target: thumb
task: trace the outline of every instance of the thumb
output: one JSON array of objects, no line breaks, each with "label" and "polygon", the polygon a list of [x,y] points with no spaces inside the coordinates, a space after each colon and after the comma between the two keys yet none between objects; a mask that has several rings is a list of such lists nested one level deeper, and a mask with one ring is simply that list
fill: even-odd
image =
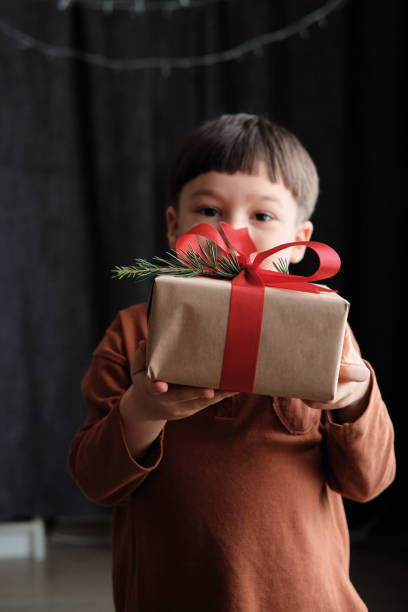
[{"label": "thumb", "polygon": [[339,376],[339,380],[345,382],[347,381],[362,382],[366,381],[370,376],[370,372],[369,370],[363,361],[359,362],[349,363],[342,362],[340,366]]},{"label": "thumb", "polygon": [[344,341],[342,355],[339,373],[339,380],[343,382],[365,382],[370,376],[370,372],[352,341],[350,329],[347,326]]},{"label": "thumb", "polygon": [[146,369],[146,340],[142,340],[138,342],[137,348],[131,367],[131,374],[132,376]]}]

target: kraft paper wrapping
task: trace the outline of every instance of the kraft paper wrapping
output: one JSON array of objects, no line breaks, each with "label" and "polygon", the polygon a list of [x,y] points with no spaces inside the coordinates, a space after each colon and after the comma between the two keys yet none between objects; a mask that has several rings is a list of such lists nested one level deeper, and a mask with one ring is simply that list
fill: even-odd
[{"label": "kraft paper wrapping", "polygon": [[[266,287],[260,345],[253,393],[258,394],[326,401],[334,398],[336,390],[349,303],[335,293],[316,294],[284,289]],[[159,276],[154,283],[149,314],[147,352],[148,375],[151,379],[192,386],[219,388],[227,327],[231,286],[230,281],[202,277],[186,278]]]}]

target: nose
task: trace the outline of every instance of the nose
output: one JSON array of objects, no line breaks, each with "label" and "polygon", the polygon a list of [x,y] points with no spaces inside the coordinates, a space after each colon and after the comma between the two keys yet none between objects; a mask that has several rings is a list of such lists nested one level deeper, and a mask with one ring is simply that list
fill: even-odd
[{"label": "nose", "polygon": [[247,222],[244,215],[242,215],[235,213],[232,213],[228,214],[224,214],[224,218],[223,220],[235,229],[239,229],[245,227],[247,227]]}]

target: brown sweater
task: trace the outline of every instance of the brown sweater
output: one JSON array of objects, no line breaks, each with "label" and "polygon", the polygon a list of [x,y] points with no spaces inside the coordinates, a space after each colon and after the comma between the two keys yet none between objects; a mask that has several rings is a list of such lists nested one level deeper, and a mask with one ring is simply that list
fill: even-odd
[{"label": "brown sweater", "polygon": [[185,419],[168,422],[141,462],[136,462],[129,453],[118,408],[120,399],[131,383],[130,368],[138,341],[147,336],[146,305],[137,305],[120,311],[94,352],[92,362],[81,386],[90,412],[85,424],[75,435],[70,451],[69,468],[76,482],[86,496],[97,504],[113,506],[113,590],[117,612],[354,612],[368,610],[349,580],[349,535],[341,496],[363,502],[377,496],[393,481],[395,470],[393,427],[372,371],[373,388],[365,412],[353,423],[335,424],[328,413],[307,408],[300,400],[243,394],[227,399]]}]

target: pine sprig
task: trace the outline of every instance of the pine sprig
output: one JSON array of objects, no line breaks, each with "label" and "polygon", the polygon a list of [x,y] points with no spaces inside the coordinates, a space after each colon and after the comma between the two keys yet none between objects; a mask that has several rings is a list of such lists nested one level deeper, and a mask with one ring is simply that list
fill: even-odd
[{"label": "pine sprig", "polygon": [[273,262],[273,264],[277,271],[281,273],[289,274],[289,263],[287,259],[283,258],[279,258],[277,262]]},{"label": "pine sprig", "polygon": [[[153,256],[154,263],[142,258],[136,258],[134,266],[115,266],[112,270],[112,278],[134,278],[137,282],[153,278],[159,275],[169,275],[190,278],[200,275],[228,279],[232,279],[240,273],[242,269],[235,253],[230,252],[225,256],[218,257],[218,249],[217,244],[207,239],[207,251],[199,244],[200,251],[196,252],[188,242],[189,250],[179,252],[172,250],[167,252],[168,259],[157,256]],[[286,259],[280,258],[274,265],[277,270],[282,273],[289,273],[288,263]]]}]

